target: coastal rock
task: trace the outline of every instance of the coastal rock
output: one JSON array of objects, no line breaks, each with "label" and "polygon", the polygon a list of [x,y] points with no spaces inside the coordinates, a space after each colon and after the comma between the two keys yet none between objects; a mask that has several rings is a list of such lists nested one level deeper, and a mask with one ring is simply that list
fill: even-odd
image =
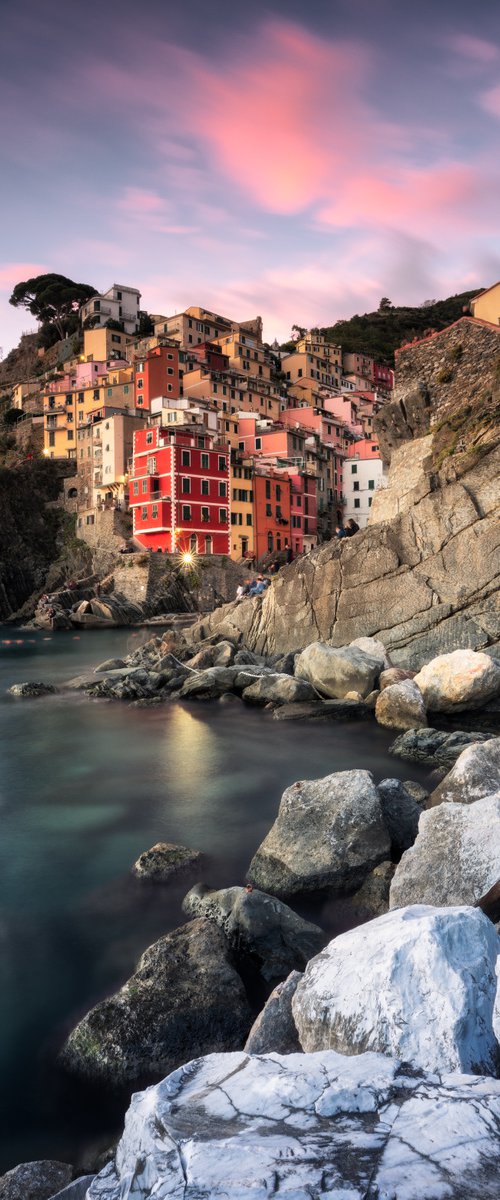
[{"label": "coastal rock", "polygon": [[480,708],[489,701],[500,695],[500,664],[487,654],[467,649],[461,649],[436,657],[423,667],[415,677],[415,682],[422,692],[426,708],[435,712],[458,712],[469,709]]},{"label": "coastal rock", "polygon": [[381,668],[380,658],[373,657],[357,647],[347,646],[337,648],[318,641],[308,646],[298,657],[295,664],[295,677],[310,682],[320,695],[330,698],[343,699],[348,692],[356,691],[363,697],[367,696],[373,689]]},{"label": "coastal rock", "polygon": [[285,704],[316,700],[317,696],[312,686],[301,679],[294,678],[288,674],[267,674],[261,676],[243,690],[243,699],[248,702],[259,703]]},{"label": "coastal rock", "polygon": [[388,857],[390,840],[383,820],[379,796],[371,774],[366,771],[354,770],[332,774],[320,780],[296,782],[283,793],[276,821],[254,856],[248,872],[248,879],[263,890],[280,895],[288,895],[326,888],[342,891],[354,890],[377,864]]},{"label": "coastal rock", "polygon": [[379,688],[381,692],[386,688],[395,684],[402,682],[407,679],[413,679],[416,673],[417,672],[406,670],[399,668],[391,667],[382,671],[379,677]]},{"label": "coastal rock", "polygon": [[104,673],[125,668],[127,664],[122,658],[112,658],[107,660],[106,660],[94,669],[94,673]]},{"label": "coastal rock", "polygon": [[428,806],[434,806],[444,802],[470,804],[500,789],[500,738],[494,738],[481,743],[477,742],[472,744],[460,754],[451,770],[431,794],[428,801]]},{"label": "coastal rock", "polygon": [[351,897],[351,902],[355,908],[360,910],[365,919],[371,919],[384,914],[389,910],[390,885],[395,871],[395,864],[388,860],[379,864],[366,879],[361,888]]},{"label": "coastal rock", "polygon": [[380,693],[375,706],[375,716],[378,723],[385,727],[404,730],[427,727],[427,717],[422,694],[413,680],[408,679],[401,682],[388,686]]},{"label": "coastal rock", "polygon": [[379,783],[378,788],[383,818],[391,839],[391,846],[394,854],[399,855],[413,845],[418,832],[419,820],[423,806],[422,801],[418,802],[408,789],[404,783],[397,779],[389,778],[383,780]]},{"label": "coastal rock", "polygon": [[380,662],[380,670],[386,670],[391,668],[390,659],[382,642],[375,638],[363,636],[356,638],[350,642],[350,646],[359,649],[371,657]]},{"label": "coastal rock", "polygon": [[322,720],[370,720],[371,712],[365,702],[361,703],[344,699],[338,700],[307,702],[285,704],[275,708],[273,718],[279,720],[297,720],[301,719]]},{"label": "coastal rock", "polygon": [[279,900],[255,888],[232,887],[215,891],[202,884],[196,884],[185,897],[182,907],[186,915],[204,917],[215,922],[224,932],[233,948],[253,955],[261,962],[261,973],[266,980],[283,977],[296,968],[303,968],[307,962],[325,944],[325,936],[319,927],[304,920]]},{"label": "coastal rock", "polygon": [[132,873],[140,878],[160,882],[166,882],[175,874],[201,861],[202,853],[176,844],[160,842],[141,854],[132,869]]},{"label": "coastal rock", "polygon": [[253,1024],[244,1047],[246,1054],[262,1055],[269,1053],[284,1054],[299,1053],[301,1049],[292,1013],[291,1002],[301,975],[299,971],[293,971],[286,980],[279,983],[269,997],[263,1009]]},{"label": "coastal rock", "polygon": [[343,1054],[361,1054],[368,1050],[383,1052],[420,1069],[436,1072],[453,1071],[495,1075],[500,1061],[492,1020],[496,988],[495,966],[498,954],[498,938],[494,927],[479,909],[466,907],[434,908],[421,905],[396,910],[335,938],[306,968],[292,1001],[293,1016],[304,1051],[334,1049]]},{"label": "coastal rock", "polygon": [[235,644],[226,640],[222,640],[215,646],[215,654],[214,665],[227,667],[234,663],[235,651]]},{"label": "coastal rock", "polygon": [[437,766],[452,766],[466,748],[472,745],[490,740],[490,735],[465,731],[459,731],[447,732],[429,728],[417,730],[413,729],[403,733],[396,738],[389,748],[389,753],[393,755],[407,760],[427,763]]},{"label": "coastal rock", "polygon": [[63,1162],[48,1160],[40,1160],[21,1164],[10,1170],[0,1178],[0,1200],[49,1200],[58,1191],[71,1181],[73,1174],[73,1167]]},{"label": "coastal rock", "polygon": [[390,909],[413,904],[444,905],[474,905],[500,878],[500,791],[471,805],[446,802],[421,814],[416,842],[403,856],[397,867],[391,887],[390,896]]},{"label": "coastal rock", "polygon": [[212,922],[199,919],[177,929],[148,948],[142,956],[135,973],[116,994],[96,1005],[78,1024],[68,1038],[60,1056],[61,1065],[72,1073],[113,1087],[136,1086],[160,1077],[188,1059],[191,1054],[238,1047],[243,1044],[251,1023],[251,1015],[243,985],[233,966],[228,942],[223,933]]},{"label": "coastal rock", "polygon": [[273,1194],[297,1200],[329,1198],[333,1200],[484,1200],[498,1200],[498,1181],[500,1081],[472,1076],[427,1077],[407,1071],[390,1059],[373,1053],[349,1059],[329,1050],[320,1055],[250,1056],[240,1053],[210,1056],[190,1062],[156,1086],[132,1097],[114,1162],[104,1169],[89,1187],[88,1200],[196,1200],[268,1200]]},{"label": "coastal rock", "polygon": [[82,1176],[75,1180],[60,1191],[50,1198],[50,1200],[87,1200],[88,1192],[90,1185],[96,1177],[95,1173]]},{"label": "coastal rock", "polygon": [[30,698],[58,693],[58,688],[50,684],[39,681],[30,681],[12,685],[8,690],[11,695]]}]

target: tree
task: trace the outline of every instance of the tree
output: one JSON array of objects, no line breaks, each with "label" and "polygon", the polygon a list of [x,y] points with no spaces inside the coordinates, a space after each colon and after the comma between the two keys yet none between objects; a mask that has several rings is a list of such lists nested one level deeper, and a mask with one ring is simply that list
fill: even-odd
[{"label": "tree", "polygon": [[53,326],[61,339],[74,327],[79,308],[95,294],[97,290],[89,285],[77,283],[61,275],[52,273],[38,276],[19,283],[15,287],[8,302],[15,307],[23,307],[35,317],[42,327]]},{"label": "tree", "polygon": [[154,336],[154,324],[149,313],[141,309],[138,314],[139,322],[138,334],[142,337]]},{"label": "tree", "polygon": [[292,333],[292,340],[297,341],[303,338],[307,332],[305,328],[301,327],[296,324],[294,324],[291,331]]},{"label": "tree", "polygon": [[392,303],[388,297],[382,297],[380,301],[378,311],[381,312],[385,312],[393,308]]}]

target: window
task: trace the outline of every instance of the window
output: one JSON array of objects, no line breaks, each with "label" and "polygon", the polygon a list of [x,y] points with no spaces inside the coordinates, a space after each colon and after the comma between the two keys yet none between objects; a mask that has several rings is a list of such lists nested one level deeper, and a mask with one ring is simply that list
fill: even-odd
[{"label": "window", "polygon": [[99,400],[100,396],[100,394],[99,389],[97,389],[93,391],[93,399],[95,400]]},{"label": "window", "polygon": [[373,480],[368,480],[368,486],[369,490],[374,490],[375,486],[375,481]]},{"label": "window", "polygon": [[133,483],[133,494],[138,496],[139,492],[139,482],[140,481],[136,480]]},{"label": "window", "polygon": [[210,494],[210,487],[209,480],[203,479],[201,482],[201,494],[206,496]]},{"label": "window", "polygon": [[185,477],[182,480],[182,493],[185,494],[189,494],[190,492],[190,484],[191,482],[189,478]]},{"label": "window", "polygon": [[266,516],[271,517],[272,515],[272,507],[270,503],[266,503]]},{"label": "window", "polygon": [[246,517],[246,525],[248,526],[252,526],[252,514],[247,512]]},{"label": "window", "polygon": [[379,445],[372,445],[371,448],[372,452],[378,452],[379,447],[377,446]]},{"label": "window", "polygon": [[181,462],[183,466],[189,466],[191,461],[190,451],[186,450],[182,450],[181,455]]},{"label": "window", "polygon": [[266,480],[265,485],[265,495],[268,500],[271,496],[271,484],[269,480]]},{"label": "window", "polygon": [[226,485],[224,482],[220,482],[219,485],[218,491],[219,497],[226,497],[227,494],[227,490]]},{"label": "window", "polygon": [[72,440],[74,439],[74,435],[73,430],[68,429],[67,432],[67,441]]},{"label": "window", "polygon": [[354,499],[354,508],[356,509],[360,508],[360,499],[358,498],[356,499]]},{"label": "window", "polygon": [[233,526],[237,524],[237,520],[238,514],[232,511],[231,516],[231,525]]},{"label": "window", "polygon": [[358,471],[357,464],[352,464],[351,467],[351,474],[357,474],[357,469]]},{"label": "window", "polygon": [[173,368],[169,367],[167,369],[167,374],[169,375],[173,375],[174,373],[174,372]]},{"label": "window", "polygon": [[55,433],[53,432],[49,432],[48,438],[49,444],[51,447],[55,446]]},{"label": "window", "polygon": [[219,456],[218,461],[218,469],[221,470],[226,470],[227,466],[227,461],[225,456]]},{"label": "window", "polygon": [[111,387],[107,389],[107,393],[108,397],[111,397],[113,393],[113,391],[112,387]]},{"label": "window", "polygon": [[143,406],[144,400],[143,396],[139,395],[137,398],[137,406]]},{"label": "window", "polygon": [[141,516],[142,520],[146,520],[148,516],[148,510],[147,506],[143,506],[141,509]]},{"label": "window", "polygon": [[368,507],[371,507],[372,505],[372,497],[369,497],[368,500]]},{"label": "window", "polygon": [[277,501],[281,500],[281,487],[280,485],[276,485],[276,499]]},{"label": "window", "polygon": [[123,388],[124,395],[125,394],[129,394],[129,385],[127,384],[125,384]]},{"label": "window", "polygon": [[208,523],[210,518],[209,515],[209,511],[208,507],[202,507],[201,512],[201,518],[203,523]]},{"label": "window", "polygon": [[[155,456],[151,456],[153,457],[148,457],[147,462],[147,470],[148,474],[156,474],[157,466],[157,460]],[[109,450],[109,446],[105,448]]]},{"label": "window", "polygon": [[138,389],[142,389],[143,387],[143,380],[141,379],[137,379],[137,387]]},{"label": "window", "polygon": [[220,508],[219,511],[219,522],[223,524],[227,523],[227,509],[225,508]]},{"label": "window", "polygon": [[146,478],[142,480],[142,492],[143,494],[147,493],[148,489],[148,482]]},{"label": "window", "polygon": [[151,514],[153,519],[157,519],[158,515],[158,505],[153,503],[152,508],[152,514]]},{"label": "window", "polygon": [[182,517],[183,521],[187,521],[191,520],[191,507],[188,505],[182,505]]},{"label": "window", "polygon": [[146,433],[146,445],[151,445],[153,442],[153,431],[152,433],[151,431]]},{"label": "window", "polygon": [[273,535],[271,531],[268,534],[268,551],[271,552],[273,551],[274,545]]},{"label": "window", "polygon": [[111,342],[117,344],[121,344],[121,338],[120,336],[116,334],[112,334],[111,338]]},{"label": "window", "polygon": [[357,481],[353,483],[353,491],[355,492],[359,492],[360,488],[360,486],[359,481]]},{"label": "window", "polygon": [[256,450],[260,450],[262,447],[262,440],[259,436],[255,441]]}]

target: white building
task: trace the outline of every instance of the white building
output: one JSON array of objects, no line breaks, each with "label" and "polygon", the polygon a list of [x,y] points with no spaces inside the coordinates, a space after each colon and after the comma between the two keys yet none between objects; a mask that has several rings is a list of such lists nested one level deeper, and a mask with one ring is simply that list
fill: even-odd
[{"label": "white building", "polygon": [[93,327],[105,326],[108,320],[113,320],[122,324],[125,333],[131,335],[137,333],[139,328],[139,314],[141,293],[137,289],[115,284],[105,293],[97,294],[80,308],[80,317],[82,324],[91,317]]},{"label": "white building", "polygon": [[[373,497],[377,488],[383,485],[384,477],[382,460],[377,457],[364,458],[360,452],[344,459],[343,472],[343,491],[345,498],[344,522],[350,518],[354,519],[361,529],[366,527],[370,513]],[[358,448],[364,443],[357,443]]]}]

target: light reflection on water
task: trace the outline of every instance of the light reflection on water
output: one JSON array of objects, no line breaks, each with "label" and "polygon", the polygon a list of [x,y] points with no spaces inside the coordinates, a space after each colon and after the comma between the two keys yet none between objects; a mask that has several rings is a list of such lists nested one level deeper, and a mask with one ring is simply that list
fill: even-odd
[{"label": "light reflection on water", "polygon": [[[144,849],[160,840],[179,842],[205,852],[203,878],[216,887],[242,882],[251,857],[273,821],[283,788],[295,780],[355,767],[371,769],[378,780],[388,774],[422,779],[425,774],[387,757],[390,734],[370,724],[313,726],[273,722],[266,714],[237,704],[174,705],[148,709],[89,701],[76,694],[21,701],[4,695],[11,682],[35,678],[57,683],[110,657],[121,657],[149,637],[149,631],[86,632],[77,642],[70,634],[55,635],[48,643],[35,634],[19,644],[6,633],[7,647],[0,642],[0,794],[2,830],[0,841],[0,1072],[9,1101],[0,1128],[0,1169],[38,1157],[60,1157],[73,1161],[94,1131],[111,1129],[112,1115],[57,1078],[52,1067],[53,1054],[66,1026],[94,1002],[124,981],[144,947],[182,922],[181,900],[197,876],[184,878],[166,888],[144,886],[130,876],[130,866]],[[347,907],[322,900],[310,914],[333,933],[353,920]]]}]

